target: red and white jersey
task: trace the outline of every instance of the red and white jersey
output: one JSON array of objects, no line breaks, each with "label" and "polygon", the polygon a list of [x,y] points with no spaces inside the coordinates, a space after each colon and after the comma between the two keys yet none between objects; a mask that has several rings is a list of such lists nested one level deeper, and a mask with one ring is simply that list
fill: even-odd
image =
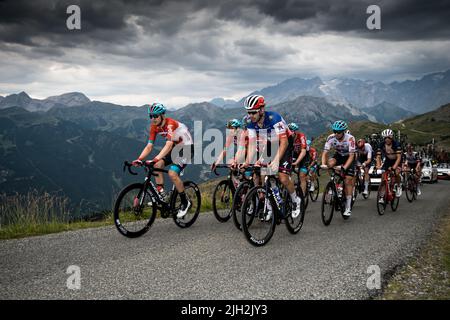
[{"label": "red and white jersey", "polygon": [[350,135],[352,134],[345,133],[343,139],[340,141],[337,139],[335,134],[333,134],[329,135],[325,144],[324,149],[325,151],[329,151],[331,149],[335,149],[336,153],[337,153],[342,156],[347,156],[350,154],[355,153],[355,145],[356,145],[354,136]]},{"label": "red and white jersey", "polygon": [[172,141],[176,144],[185,145],[193,145],[193,140],[189,131],[187,127],[182,123],[170,118],[165,118],[165,122],[164,126],[160,127],[152,124],[150,128],[149,138],[148,143],[153,144],[156,138],[157,134],[162,136],[168,140],[168,141]]},{"label": "red and white jersey", "polygon": [[302,132],[297,132],[296,134],[295,132],[294,149],[294,154],[300,154],[300,153],[302,149],[306,149],[308,152],[308,148],[306,140],[307,140],[305,134],[301,133]]}]

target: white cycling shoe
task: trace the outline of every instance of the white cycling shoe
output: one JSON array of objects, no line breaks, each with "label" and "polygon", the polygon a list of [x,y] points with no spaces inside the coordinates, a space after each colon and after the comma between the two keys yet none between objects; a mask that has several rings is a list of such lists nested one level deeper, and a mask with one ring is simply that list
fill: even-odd
[{"label": "white cycling shoe", "polygon": [[293,210],[291,216],[293,217],[291,218],[296,218],[300,215],[301,209],[301,200],[298,196],[297,198],[294,204],[295,204],[295,210]]},{"label": "white cycling shoe", "polygon": [[186,205],[186,206],[181,205],[181,207],[178,212],[177,217],[178,218],[183,218],[187,213],[192,206],[192,204],[190,200],[189,199]]},{"label": "white cycling shoe", "polygon": [[351,210],[352,209],[348,208],[344,211],[343,216],[348,217],[352,216],[351,215]]}]

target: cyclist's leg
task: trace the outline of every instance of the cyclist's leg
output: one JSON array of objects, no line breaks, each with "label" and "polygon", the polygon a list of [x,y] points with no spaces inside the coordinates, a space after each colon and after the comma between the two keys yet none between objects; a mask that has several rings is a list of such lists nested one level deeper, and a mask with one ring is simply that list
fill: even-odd
[{"label": "cyclist's leg", "polygon": [[184,185],[182,180],[180,177],[180,172],[186,167],[188,163],[190,163],[193,157],[193,153],[194,149],[193,145],[186,145],[181,147],[181,149],[176,150],[172,149],[170,158],[171,162],[165,165],[170,165],[168,170],[168,174],[178,192],[181,194],[184,193]]},{"label": "cyclist's leg", "polygon": [[[353,161],[349,168],[346,170],[345,177],[345,184],[346,204],[346,209],[349,210],[351,209],[351,204],[353,193],[354,184],[355,168],[355,161]],[[344,164],[347,160],[346,158]]]},{"label": "cyclist's leg", "polygon": [[303,194],[306,195],[307,178],[307,174],[308,170],[305,164],[300,164],[299,173],[300,182]]}]

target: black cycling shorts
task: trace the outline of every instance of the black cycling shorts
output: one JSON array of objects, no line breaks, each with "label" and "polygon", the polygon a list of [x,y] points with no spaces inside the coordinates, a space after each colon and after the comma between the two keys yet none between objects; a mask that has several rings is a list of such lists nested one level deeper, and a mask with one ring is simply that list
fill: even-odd
[{"label": "black cycling shorts", "polygon": [[[343,156],[337,153],[335,153],[332,158],[334,158],[336,161],[336,166],[344,166],[346,163],[349,157],[349,155],[345,156]],[[354,176],[355,174],[355,161],[354,159],[348,169],[345,171],[345,175],[350,176]]]}]

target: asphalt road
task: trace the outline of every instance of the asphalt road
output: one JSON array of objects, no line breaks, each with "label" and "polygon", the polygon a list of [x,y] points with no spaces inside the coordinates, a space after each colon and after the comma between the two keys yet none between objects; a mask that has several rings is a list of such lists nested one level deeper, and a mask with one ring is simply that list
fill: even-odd
[{"label": "asphalt road", "polygon": [[[335,215],[330,226],[325,227],[320,220],[320,202],[311,204],[308,209],[303,229],[296,235],[289,234],[284,225],[278,226],[269,244],[260,248],[252,247],[235,228],[232,222],[220,223],[210,214],[201,215],[195,224],[187,229],[179,229],[171,219],[157,220],[147,234],[137,239],[129,239],[120,235],[113,226],[14,240],[0,241],[0,299],[284,299],[366,299],[380,291],[367,288],[367,279],[373,274],[368,272],[369,265],[377,265],[380,269],[383,282],[396,266],[405,262],[429,236],[439,218],[449,210],[450,181],[439,181],[438,185],[424,185],[422,197],[411,205],[403,195],[397,212],[392,212],[389,207],[384,217],[377,214],[374,191],[369,200],[359,200],[355,205],[352,217],[345,222],[340,215]],[[79,267],[81,277],[80,288],[75,290],[67,288],[67,268],[72,265]]]}]

